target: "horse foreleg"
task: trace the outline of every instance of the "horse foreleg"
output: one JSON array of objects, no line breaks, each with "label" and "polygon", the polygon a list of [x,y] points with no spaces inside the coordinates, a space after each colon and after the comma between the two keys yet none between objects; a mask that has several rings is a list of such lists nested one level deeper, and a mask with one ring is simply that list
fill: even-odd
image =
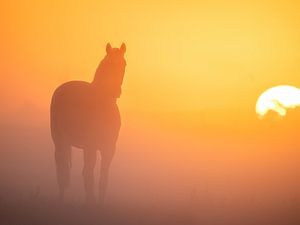
[{"label": "horse foreleg", "polygon": [[89,204],[90,203],[94,202],[95,198],[94,189],[94,170],[96,163],[97,154],[95,149],[84,149],[84,163],[83,174],[84,184],[86,195],[86,200]]},{"label": "horse foreleg", "polygon": [[115,146],[111,147],[109,147],[102,150],[104,151],[101,151],[101,167],[99,185],[99,197],[98,195],[99,204],[101,204],[104,202],[104,198],[105,196],[108,183],[109,170],[111,162],[113,158],[115,150]]}]

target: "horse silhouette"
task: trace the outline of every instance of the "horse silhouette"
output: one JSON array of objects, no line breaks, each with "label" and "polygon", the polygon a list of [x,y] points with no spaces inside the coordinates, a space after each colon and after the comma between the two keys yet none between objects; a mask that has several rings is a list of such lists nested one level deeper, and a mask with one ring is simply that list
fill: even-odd
[{"label": "horse silhouette", "polygon": [[59,198],[63,201],[65,190],[69,185],[70,181],[71,155],[71,148],[75,147],[83,149],[84,160],[83,177],[87,201],[91,202],[95,201],[94,181],[94,169],[97,157],[97,152],[99,149],[101,156],[101,166],[98,199],[101,204],[103,202],[107,186],[109,173],[109,168],[115,152],[118,137],[121,124],[120,115],[116,100],[121,96],[121,87],[125,71],[126,63],[124,56],[126,49],[124,42],[120,48],[114,48],[108,43],[106,47],[106,55],[97,68],[94,79],[91,83],[82,81],[70,81],[63,84],[56,89],[52,97],[50,112],[51,135],[55,146],[55,156],[57,179],[59,190]]}]

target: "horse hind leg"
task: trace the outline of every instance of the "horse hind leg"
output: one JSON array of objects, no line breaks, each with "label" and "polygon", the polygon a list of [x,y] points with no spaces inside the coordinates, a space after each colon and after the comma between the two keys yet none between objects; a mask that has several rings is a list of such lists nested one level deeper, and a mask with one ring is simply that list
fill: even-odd
[{"label": "horse hind leg", "polygon": [[56,168],[57,180],[59,188],[59,198],[62,202],[64,198],[65,189],[69,186],[70,182],[70,178],[71,160],[71,148],[69,145],[61,144],[55,144],[55,156]]},{"label": "horse hind leg", "polygon": [[83,172],[84,186],[86,194],[86,199],[87,203],[92,203],[95,201],[94,184],[94,169],[96,164],[97,154],[96,150],[92,149],[84,149],[84,165]]}]

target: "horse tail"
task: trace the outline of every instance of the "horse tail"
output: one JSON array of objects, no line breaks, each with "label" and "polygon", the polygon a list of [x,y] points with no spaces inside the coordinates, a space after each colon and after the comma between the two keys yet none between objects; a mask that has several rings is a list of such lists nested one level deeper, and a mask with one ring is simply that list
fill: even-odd
[{"label": "horse tail", "polygon": [[71,147],[63,141],[63,137],[58,121],[59,123],[59,118],[60,118],[57,110],[56,97],[56,91],[53,95],[51,102],[50,109],[50,118],[51,134],[53,141],[55,145],[55,160],[56,168],[57,180],[59,187],[61,191],[68,187],[70,183],[70,179],[71,159]]},{"label": "horse tail", "polygon": [[70,178],[71,162],[71,147],[69,146],[57,146],[56,144],[55,151],[55,158],[57,177],[58,184],[60,188],[60,189],[64,189],[69,186],[70,182]]},{"label": "horse tail", "polygon": [[60,190],[62,190],[69,186],[70,180],[71,158],[71,146],[70,146],[63,141],[62,135],[60,131],[59,126],[57,126],[57,119],[54,115],[54,113],[51,113],[51,133],[55,146],[55,159],[56,169],[57,179]]}]

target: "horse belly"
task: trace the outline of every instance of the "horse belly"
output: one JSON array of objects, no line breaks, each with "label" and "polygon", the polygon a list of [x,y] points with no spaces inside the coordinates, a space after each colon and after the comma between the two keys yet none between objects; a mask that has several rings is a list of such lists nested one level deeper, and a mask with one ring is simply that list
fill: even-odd
[{"label": "horse belly", "polygon": [[115,143],[117,139],[120,127],[120,119],[119,115],[113,114],[108,115],[103,113],[98,113],[98,116],[92,116],[89,112],[86,117],[80,117],[81,118],[85,118],[85,120],[78,119],[79,117],[76,117],[66,124],[62,129],[64,136],[68,141],[70,145],[81,148],[90,147],[95,147],[100,148],[104,145],[111,144]]},{"label": "horse belly", "polygon": [[95,147],[99,148],[103,145],[108,144],[115,143],[117,139],[120,127],[120,116],[118,108],[116,104],[96,104],[98,100],[89,94],[89,86],[84,82],[81,84],[71,85],[63,90],[63,89],[54,94],[51,106],[51,129],[54,142],[64,141],[70,145],[81,148],[90,147]]}]

